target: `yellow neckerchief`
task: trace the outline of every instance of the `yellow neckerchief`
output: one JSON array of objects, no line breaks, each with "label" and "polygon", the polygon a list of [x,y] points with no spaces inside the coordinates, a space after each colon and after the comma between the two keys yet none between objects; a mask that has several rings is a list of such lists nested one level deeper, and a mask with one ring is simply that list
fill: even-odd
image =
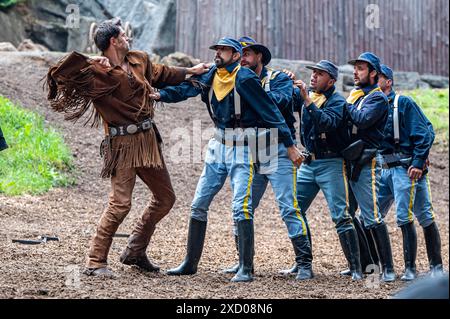
[{"label": "yellow neckerchief", "polygon": [[318,93],[311,91],[310,93],[309,91],[309,96],[315,105],[319,108],[320,108],[324,105],[327,100],[327,98],[324,94],[320,93]]},{"label": "yellow neckerchief", "polygon": [[[362,97],[366,95],[362,89],[353,89],[350,94],[347,100],[348,103],[353,105],[354,104]],[[378,87],[368,93],[367,96],[374,92],[379,91],[381,91],[382,90]]]},{"label": "yellow neckerchief", "polygon": [[[266,76],[261,79],[261,83],[263,87],[267,82],[273,80],[280,72],[281,71],[276,71],[273,69],[268,67],[264,67],[266,68]],[[271,76],[269,80],[268,76],[269,72],[271,72]]]},{"label": "yellow neckerchief", "polygon": [[228,72],[226,68],[218,68],[214,77],[213,82],[213,90],[215,94],[217,101],[219,102],[225,98],[233,89],[235,86],[235,80],[238,72],[240,68],[240,65],[237,65],[235,69],[230,73]]}]

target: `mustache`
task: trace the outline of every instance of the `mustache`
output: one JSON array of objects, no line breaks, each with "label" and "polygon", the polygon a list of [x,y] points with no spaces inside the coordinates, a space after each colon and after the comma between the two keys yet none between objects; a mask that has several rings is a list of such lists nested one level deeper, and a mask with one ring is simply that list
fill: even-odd
[{"label": "mustache", "polygon": [[216,55],[214,59],[216,66],[221,66],[225,64],[225,63],[224,59],[220,56]]}]

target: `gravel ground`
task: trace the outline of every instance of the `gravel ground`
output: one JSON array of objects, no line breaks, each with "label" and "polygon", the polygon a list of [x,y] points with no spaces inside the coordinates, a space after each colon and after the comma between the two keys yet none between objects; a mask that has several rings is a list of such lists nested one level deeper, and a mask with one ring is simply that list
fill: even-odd
[{"label": "gravel ground", "polygon": [[[228,182],[212,204],[204,251],[197,275],[182,277],[165,276],[164,271],[179,264],[184,257],[190,204],[202,169],[202,162],[180,163],[170,151],[180,139],[176,138],[175,129],[186,129],[192,137],[194,121],[201,121],[204,129],[210,126],[210,120],[204,106],[198,98],[175,105],[167,105],[159,109],[155,119],[165,140],[165,155],[177,198],[174,208],[158,226],[148,251],[151,258],[164,270],[158,274],[147,274],[119,263],[119,255],[126,245],[126,239],[118,237],[114,240],[109,259],[110,266],[120,277],[115,280],[98,279],[81,275],[90,239],[99,218],[107,203],[107,197],[110,187],[109,182],[98,177],[101,167],[98,146],[102,138],[102,131],[65,122],[60,114],[53,113],[49,108],[39,80],[46,74],[48,63],[41,59],[13,59],[0,53],[0,93],[16,102],[45,116],[47,122],[61,132],[73,152],[78,173],[78,183],[75,187],[53,190],[42,196],[0,197],[0,298],[259,298],[307,298],[386,299],[405,285],[399,280],[393,283],[377,285],[371,278],[355,283],[339,275],[346,263],[323,196],[320,194],[308,212],[313,239],[315,280],[297,283],[293,278],[278,275],[278,270],[289,267],[294,259],[293,251],[270,188],[256,213],[255,228],[256,237],[255,282],[238,284],[228,282],[231,276],[220,273],[221,269],[234,263],[236,256],[232,234],[231,193]],[[444,264],[448,271],[449,225],[449,190],[448,146],[438,146],[431,153],[431,184],[436,215],[441,232]],[[132,210],[118,230],[129,234],[151,196],[139,180],[135,189]],[[396,226],[392,209],[387,219],[392,242],[396,270],[399,275],[403,267],[401,231]],[[12,244],[11,238],[36,238],[43,234],[59,236],[61,240],[35,246]],[[417,270],[422,274],[428,269],[423,232],[419,229]],[[201,144],[206,145],[209,134],[205,131]]]}]

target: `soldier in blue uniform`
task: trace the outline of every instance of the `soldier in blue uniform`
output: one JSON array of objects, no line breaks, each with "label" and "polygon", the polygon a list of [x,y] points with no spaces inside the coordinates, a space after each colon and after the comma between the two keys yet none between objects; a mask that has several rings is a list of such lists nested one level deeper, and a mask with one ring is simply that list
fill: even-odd
[{"label": "soldier in blue uniform", "polygon": [[354,76],[355,88],[347,99],[347,110],[350,118],[349,127],[352,138],[352,144],[342,152],[350,164],[350,184],[361,211],[361,218],[364,225],[369,230],[373,237],[379,257],[382,269],[381,280],[387,282],[395,281],[395,275],[390,240],[386,225],[380,212],[378,197],[378,192],[381,175],[382,161],[380,150],[389,107],[387,98],[378,86],[378,78],[381,73],[380,59],[374,54],[370,52],[365,52],[356,59],[348,62],[354,66]]},{"label": "soldier in blue uniform", "polygon": [[[230,177],[233,194],[233,218],[237,226],[239,257],[239,269],[232,281],[237,282],[253,280],[252,272],[253,266],[254,243],[252,185],[257,157],[243,135],[252,130],[254,135],[270,133],[267,140],[276,140],[277,152],[285,152],[290,160],[297,166],[301,165],[302,157],[300,151],[296,148],[289,129],[277,107],[263,89],[257,76],[252,70],[239,66],[243,48],[238,41],[230,38],[224,38],[209,49],[216,50],[215,64],[208,73],[185,82],[175,87],[168,87],[153,96],[164,102],[175,103],[200,94],[207,107],[216,128],[215,136],[209,142],[204,169],[198,183],[194,199],[191,206],[191,211],[186,258],[179,267],[168,271],[168,275],[187,275],[195,273],[202,253],[207,221],[208,209],[215,195],[219,192],[228,176]],[[269,129],[247,130],[250,128],[270,128]],[[293,229],[293,233],[302,231]],[[298,228],[305,227],[299,223]]]},{"label": "soldier in blue uniform", "polygon": [[379,194],[380,212],[384,217],[395,200],[397,224],[401,229],[403,237],[403,248],[405,267],[405,271],[401,279],[407,281],[414,280],[417,276],[416,271],[417,237],[414,221],[414,214],[423,229],[430,268],[432,276],[443,272],[440,235],[435,220],[431,198],[431,191],[427,165],[427,159],[435,137],[433,127],[418,105],[409,97],[398,94],[393,90],[394,72],[387,66],[382,64],[379,85],[388,98],[390,104],[388,120],[385,127],[382,149],[385,166],[382,172]]},{"label": "soldier in blue uniform", "polygon": [[[305,213],[320,190],[324,192],[332,219],[335,224],[342,248],[347,259],[353,280],[361,280],[362,276],[358,238],[350,212],[350,191],[348,182],[346,164],[340,152],[350,144],[350,136],[348,130],[346,118],[346,99],[336,91],[335,84],[338,78],[338,69],[331,61],[323,60],[313,66],[308,68],[313,70],[310,81],[310,88],[309,93],[305,83],[300,80],[296,82],[295,106],[300,114],[300,139],[308,154],[299,171],[298,178],[297,196],[300,208]],[[303,273],[305,277],[312,275],[310,258],[300,263],[299,273]],[[312,256],[311,252],[306,256]]]},{"label": "soldier in blue uniform", "polygon": [[[302,247],[309,246],[309,239],[307,236],[307,226],[304,220],[299,206],[297,201],[296,192],[297,169],[289,159],[286,149],[280,144],[276,168],[272,169],[271,165],[261,164],[255,172],[252,189],[253,212],[259,205],[260,201],[264,194],[268,184],[270,182],[276,198],[280,210],[281,216],[287,227],[288,231],[288,235],[292,242],[296,255],[296,259],[305,259],[300,256],[306,250]],[[279,109],[291,131],[292,137],[295,141],[295,120],[292,101],[293,91],[293,82],[286,74],[272,69],[267,66],[270,62],[271,58],[270,50],[265,46],[258,43],[250,37],[243,37],[238,40],[243,45],[243,56],[241,60],[241,65],[254,71],[259,78],[262,86],[269,96]],[[224,270],[225,273],[236,273],[240,264]],[[236,246],[238,245],[238,236],[236,226],[234,231]],[[299,280],[304,278],[297,277]]]}]

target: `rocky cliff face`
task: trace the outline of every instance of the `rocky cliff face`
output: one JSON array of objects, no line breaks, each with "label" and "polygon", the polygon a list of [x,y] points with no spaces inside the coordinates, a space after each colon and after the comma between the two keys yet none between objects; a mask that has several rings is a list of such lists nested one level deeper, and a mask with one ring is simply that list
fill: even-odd
[{"label": "rocky cliff face", "polygon": [[[124,22],[129,21],[134,31],[134,48],[143,50],[161,55],[166,55],[174,51],[175,45],[176,4],[174,0],[138,0],[134,1],[116,0],[28,0],[10,8],[0,11],[0,42],[10,42],[17,46],[24,38],[30,38],[35,42],[43,45],[53,51],[69,51],[73,50],[86,51],[89,44],[88,40],[89,28],[93,22],[99,23],[103,20],[118,16]],[[76,17],[79,12],[79,19]]]}]

